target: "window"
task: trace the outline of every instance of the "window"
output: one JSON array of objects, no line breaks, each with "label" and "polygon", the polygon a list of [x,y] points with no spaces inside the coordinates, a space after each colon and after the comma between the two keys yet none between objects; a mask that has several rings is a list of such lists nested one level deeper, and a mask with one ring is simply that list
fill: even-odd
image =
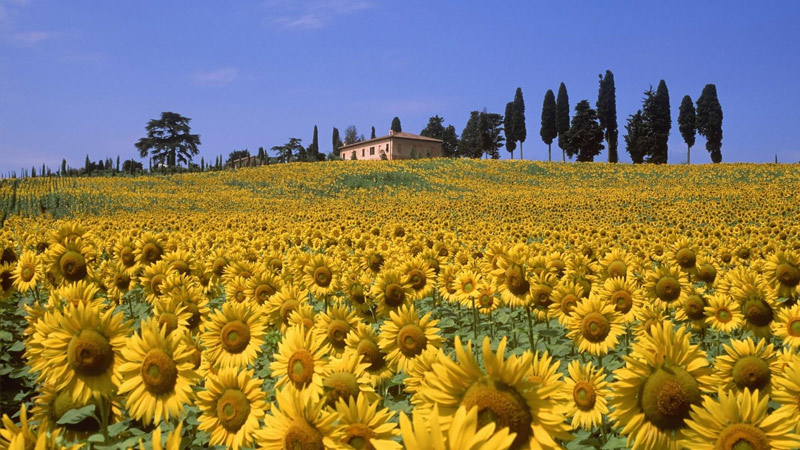
[{"label": "window", "polygon": [[371,156],[375,154],[375,147],[373,146],[374,147],[370,147],[370,154]]},{"label": "window", "polygon": [[365,155],[365,149],[362,148],[362,157],[366,156]]}]

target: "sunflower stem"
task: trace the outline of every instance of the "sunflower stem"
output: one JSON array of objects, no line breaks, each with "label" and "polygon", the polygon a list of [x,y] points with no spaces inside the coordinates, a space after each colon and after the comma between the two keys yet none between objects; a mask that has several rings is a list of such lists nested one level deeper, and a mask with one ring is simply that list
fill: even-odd
[{"label": "sunflower stem", "polygon": [[477,341],[477,336],[478,318],[478,314],[476,306],[474,297],[470,300],[472,300],[473,316],[473,332],[474,340]]},{"label": "sunflower stem", "polygon": [[531,351],[536,352],[534,340],[532,315],[531,312],[530,307],[526,307],[527,318],[529,335],[529,344],[531,348]]},{"label": "sunflower stem", "polygon": [[110,443],[109,432],[108,434],[109,417],[110,401],[108,405],[106,404],[107,400],[105,396],[100,397],[100,407],[101,431],[103,435],[105,444]]},{"label": "sunflower stem", "polygon": [[494,339],[494,330],[493,323],[492,310],[490,310],[488,314],[489,314],[489,326],[490,336],[493,341]]}]

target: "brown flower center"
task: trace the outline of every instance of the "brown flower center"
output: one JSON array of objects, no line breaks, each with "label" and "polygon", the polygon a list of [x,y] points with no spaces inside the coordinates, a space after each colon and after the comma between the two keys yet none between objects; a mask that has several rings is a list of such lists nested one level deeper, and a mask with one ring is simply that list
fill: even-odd
[{"label": "brown flower center", "polygon": [[114,363],[114,354],[108,339],[99,333],[93,330],[83,329],[78,336],[73,337],[68,346],[68,361],[75,372],[82,376],[95,376],[103,373]]},{"label": "brown flower center", "polygon": [[691,404],[701,404],[701,395],[698,383],[691,374],[684,369],[667,364],[657,370],[649,376],[642,386],[639,400],[643,411],[647,419],[661,430],[675,430],[683,427],[685,420],[689,415]]},{"label": "brown flower center", "polygon": [[473,407],[478,407],[478,428],[482,427],[490,423],[496,423],[496,429],[507,427],[517,435],[511,446],[512,449],[520,448],[529,441],[532,433],[532,416],[529,408],[523,396],[512,387],[501,382],[492,380],[474,382],[467,390],[460,404],[469,410]]},{"label": "brown flower center", "polygon": [[416,291],[423,289],[426,285],[427,279],[425,275],[421,270],[417,269],[413,269],[408,272],[407,277],[410,283],[412,288]]},{"label": "brown flower center", "polygon": [[409,358],[417,357],[427,346],[427,338],[423,329],[415,324],[407,324],[400,329],[397,336],[396,341],[399,349],[402,354]]},{"label": "brown flower center", "polygon": [[135,257],[134,250],[129,246],[124,246],[120,252],[119,257],[121,261],[125,267],[132,267],[135,263]]},{"label": "brown flower center", "polygon": [[698,278],[702,281],[708,284],[713,283],[717,275],[716,269],[710,264],[701,264],[698,268]]},{"label": "brown flower center", "polygon": [[217,402],[217,416],[220,423],[227,431],[234,433],[238,431],[246,422],[250,412],[250,403],[245,394],[240,389],[227,389],[219,398]]},{"label": "brown flower center", "polygon": [[676,254],[676,261],[683,269],[687,269],[695,267],[696,261],[696,256],[695,252],[688,248],[681,248]]},{"label": "brown flower center", "polygon": [[301,418],[295,418],[288,427],[285,433],[284,444],[284,449],[297,450],[324,450],[323,437],[320,431],[311,425],[305,420]]},{"label": "brown flower center", "polygon": [[163,350],[157,348],[149,351],[144,360],[141,367],[141,375],[145,386],[152,394],[159,395],[171,392],[175,387],[178,374],[176,364]]},{"label": "brown flower center", "polygon": [[530,285],[526,278],[522,267],[518,264],[511,264],[506,270],[505,274],[507,289],[513,294],[517,296],[523,296],[530,290]]},{"label": "brown flower center", "polygon": [[698,295],[694,294],[689,296],[688,296],[684,304],[684,308],[688,318],[695,321],[704,319],[705,315],[704,311],[706,304],[702,297]]},{"label": "brown flower center", "polygon": [[68,251],[63,254],[59,260],[59,264],[61,272],[66,280],[73,282],[79,281],[83,279],[87,276],[87,268],[85,258],[80,252],[74,251]]},{"label": "brown flower center", "polygon": [[249,327],[243,322],[239,320],[235,320],[225,324],[222,329],[220,335],[220,341],[223,349],[229,353],[237,354],[240,353],[246,349],[249,343],[251,335]]},{"label": "brown flower center", "polygon": [[325,288],[329,286],[332,280],[332,275],[331,271],[328,267],[324,266],[320,266],[315,269],[313,277],[315,284],[320,287]]},{"label": "brown flower center", "polygon": [[385,291],[385,303],[392,308],[396,308],[403,304],[405,297],[405,292],[403,288],[397,284],[393,283],[386,286]]},{"label": "brown flower center", "polygon": [[363,357],[363,361],[370,364],[368,370],[372,372],[380,370],[385,367],[385,361],[383,353],[380,350],[378,345],[370,339],[362,339],[359,343],[356,349],[357,353]]},{"label": "brown flower center", "polygon": [[142,247],[142,251],[141,253],[144,265],[150,265],[160,260],[163,253],[163,249],[157,244],[152,242],[148,242]]},{"label": "brown flower center", "polygon": [[326,377],[323,381],[324,388],[327,393],[327,405],[334,407],[338,399],[343,399],[346,401],[351,398],[355,398],[359,392],[359,387],[355,374],[348,372],[337,372]]},{"label": "brown flower center", "polygon": [[633,306],[633,300],[632,296],[628,291],[624,290],[619,290],[614,292],[611,296],[610,301],[614,306],[616,311],[625,314],[631,310]]},{"label": "brown flower center", "polygon": [[611,324],[609,320],[602,314],[598,312],[591,312],[582,319],[581,326],[581,333],[585,339],[591,342],[596,343],[604,341],[610,332]]},{"label": "brown flower center", "polygon": [[787,263],[783,263],[778,265],[776,269],[775,274],[780,283],[783,285],[791,287],[797,286],[800,282],[800,269]]},{"label": "brown flower center", "polygon": [[769,439],[763,431],[749,424],[743,423],[729,424],[720,434],[714,447],[715,450],[768,450],[772,449]]},{"label": "brown flower center", "polygon": [[293,353],[288,362],[288,376],[290,380],[299,385],[304,385],[311,382],[314,372],[314,362],[312,354],[307,349],[300,349]]},{"label": "brown flower center", "polygon": [[790,336],[796,337],[800,337],[800,318],[795,318],[790,319],[787,325],[787,331]]},{"label": "brown flower center", "polygon": [[771,378],[771,373],[768,364],[762,359],[754,355],[750,355],[737,360],[733,368],[732,378],[734,382],[739,389],[749,388],[751,391],[757,389],[762,390],[769,385]]},{"label": "brown flower center", "polygon": [[670,276],[662,276],[657,282],[655,288],[656,297],[666,302],[671,302],[677,299],[680,295],[681,291],[681,287],[678,281],[674,278]]},{"label": "brown flower center", "polygon": [[344,320],[340,319],[336,319],[331,321],[327,331],[327,336],[332,346],[338,349],[343,349],[346,344],[346,337],[351,329],[350,324]]},{"label": "brown flower center", "polygon": [[746,320],[752,324],[759,327],[767,326],[772,322],[774,315],[771,307],[764,301],[760,299],[749,299],[744,302],[742,306],[742,312]]},{"label": "brown flower center", "polygon": [[588,411],[592,410],[596,402],[596,392],[593,384],[586,381],[578,381],[573,388],[573,398],[577,407],[584,411]]},{"label": "brown flower center", "polygon": [[370,442],[370,439],[374,438],[378,435],[370,428],[362,423],[355,423],[348,426],[344,429],[344,436],[341,442],[343,442],[357,450],[375,450],[375,449]]},{"label": "brown flower center", "polygon": [[560,304],[562,312],[568,316],[570,315],[573,310],[577,305],[580,299],[574,294],[570,293],[567,294],[561,299]]},{"label": "brown flower center", "polygon": [[627,274],[627,266],[624,261],[620,260],[616,260],[609,264],[607,271],[609,278],[624,278]]}]

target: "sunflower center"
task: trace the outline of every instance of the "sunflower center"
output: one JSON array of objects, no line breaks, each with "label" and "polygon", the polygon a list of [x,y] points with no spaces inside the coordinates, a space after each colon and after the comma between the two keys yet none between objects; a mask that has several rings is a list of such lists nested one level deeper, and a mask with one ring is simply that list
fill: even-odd
[{"label": "sunflower center", "polygon": [[725,309],[721,309],[716,312],[716,317],[718,321],[722,323],[726,323],[732,320],[732,314],[729,310]]},{"label": "sunflower center", "polygon": [[795,337],[800,337],[800,318],[791,318],[790,321],[787,326],[787,330],[789,335]]},{"label": "sunflower center", "polygon": [[250,403],[245,394],[240,389],[227,389],[219,398],[217,402],[217,414],[219,422],[227,431],[235,433],[246,423],[251,408]]},{"label": "sunflower center", "polygon": [[676,300],[680,295],[681,291],[681,287],[678,281],[674,278],[670,276],[662,276],[656,284],[655,289],[656,296],[660,299],[666,302],[670,302]]},{"label": "sunflower center", "polygon": [[332,280],[332,274],[330,269],[326,266],[322,266],[315,269],[313,278],[315,283],[320,287],[324,288],[329,286]]},{"label": "sunflower center", "polygon": [[696,256],[695,252],[688,248],[681,248],[676,254],[676,261],[682,268],[686,269],[690,268],[695,267],[696,261]]},{"label": "sunflower center", "polygon": [[87,274],[87,270],[85,258],[80,252],[74,251],[69,251],[64,253],[59,261],[60,270],[64,278],[72,282],[79,281],[85,278]]},{"label": "sunflower center", "polygon": [[374,450],[374,448],[370,442],[370,439],[374,438],[378,435],[370,428],[362,423],[355,423],[346,427],[344,431],[344,437],[341,441],[358,450]]},{"label": "sunflower center", "polygon": [[133,249],[128,246],[122,248],[119,256],[121,261],[125,267],[132,267],[135,263],[135,257]]},{"label": "sunflower center", "polygon": [[620,260],[616,260],[609,264],[607,271],[610,278],[624,278],[627,274],[627,266],[624,261]]},{"label": "sunflower center", "polygon": [[152,264],[160,260],[163,253],[163,249],[159,246],[154,243],[150,242],[145,244],[142,248],[142,254],[145,264],[148,265]]},{"label": "sunflower center", "polygon": [[407,357],[412,358],[420,354],[427,347],[427,338],[423,329],[415,324],[407,324],[400,329],[396,339],[398,347],[401,353]]},{"label": "sunflower center", "polygon": [[610,302],[614,305],[615,311],[625,314],[631,310],[633,306],[633,302],[632,295],[625,290],[619,290],[611,294]]},{"label": "sunflower center", "polygon": [[468,294],[472,292],[474,288],[474,284],[470,281],[468,281],[462,285],[462,289],[464,293]]},{"label": "sunflower center", "polygon": [[149,351],[144,360],[141,367],[141,373],[142,379],[146,387],[152,394],[159,395],[171,392],[175,388],[178,373],[175,362],[161,349],[156,348]]},{"label": "sunflower center", "polygon": [[397,284],[393,283],[388,285],[385,289],[385,301],[387,305],[394,308],[398,307],[403,304],[405,297],[405,293],[402,287]]},{"label": "sunflower center", "polygon": [[202,320],[202,316],[198,305],[194,303],[190,302],[186,302],[185,305],[187,309],[191,314],[191,316],[188,321],[188,327],[193,330],[197,328],[200,324]]},{"label": "sunflower center", "polygon": [[548,286],[544,285],[538,285],[532,292],[534,300],[538,306],[545,307],[552,303],[551,296],[552,292],[552,288]]},{"label": "sunflower center", "polygon": [[338,349],[344,348],[346,343],[345,341],[347,334],[351,328],[347,322],[341,319],[337,319],[332,321],[328,327],[327,335],[329,340],[334,347]]},{"label": "sunflower center", "polygon": [[702,320],[705,316],[704,309],[706,305],[704,300],[700,296],[696,295],[690,295],[686,300],[684,305],[685,311],[690,320]]},{"label": "sunflower center", "polygon": [[227,352],[237,354],[242,352],[248,345],[251,337],[249,327],[243,322],[239,320],[234,320],[224,325],[220,334],[220,341],[222,346]]},{"label": "sunflower center", "polygon": [[493,305],[493,299],[492,295],[484,294],[479,297],[479,306],[482,308],[491,308]]},{"label": "sunflower center", "polygon": [[665,365],[649,376],[642,386],[640,396],[641,407],[647,419],[661,430],[673,430],[683,427],[685,419],[689,416],[691,404],[700,404],[701,396],[698,383],[691,374],[682,368]]},{"label": "sunflower center", "polygon": [[771,377],[771,373],[768,364],[762,359],[756,356],[750,355],[739,359],[734,365],[732,379],[739,389],[749,388],[751,391],[757,389],[762,390],[769,384]]},{"label": "sunflower center", "polygon": [[232,299],[238,303],[241,303],[246,300],[246,295],[244,289],[244,287],[240,286],[236,289]]},{"label": "sunflower center", "polygon": [[[72,400],[72,393],[70,389],[62,389],[56,396],[52,404],[52,418],[55,423],[67,412],[71,410],[80,408],[87,405],[76,404]],[[94,417],[89,416],[77,423],[63,425],[70,431],[82,433],[89,433],[99,431],[100,425]],[[98,416],[101,412],[97,411]]]},{"label": "sunflower center", "polygon": [[468,388],[463,397],[461,403],[468,411],[474,407],[478,407],[478,429],[492,422],[496,424],[496,429],[507,427],[517,435],[510,448],[519,448],[525,443],[529,442],[532,431],[532,416],[524,397],[514,388],[499,381],[492,380],[476,381]]},{"label": "sunflower center", "polygon": [[407,278],[411,284],[412,288],[417,291],[425,287],[427,279],[424,273],[418,269],[412,269],[408,274]]},{"label": "sunflower center", "polygon": [[743,316],[744,314],[746,320],[755,326],[762,327],[769,325],[773,319],[773,311],[763,300],[757,299],[749,299],[743,303],[742,308]]},{"label": "sunflower center", "polygon": [[749,249],[744,247],[740,248],[737,252],[737,256],[741,259],[749,259],[751,255],[751,253]]},{"label": "sunflower center", "polygon": [[83,329],[78,336],[73,337],[68,346],[68,360],[71,366],[79,375],[86,376],[92,376],[99,375],[106,371],[113,364],[114,358],[114,354],[108,339],[99,333],[93,330]]},{"label": "sunflower center", "polygon": [[604,315],[598,312],[591,312],[584,317],[581,323],[581,331],[584,338],[591,342],[596,343],[604,341],[610,331],[611,323]]},{"label": "sunflower center", "polygon": [[22,268],[21,272],[21,276],[22,280],[26,282],[30,281],[33,277],[35,273],[34,269],[27,265]]},{"label": "sunflower center", "polygon": [[118,289],[122,291],[126,291],[129,289],[131,282],[130,276],[125,273],[120,273],[115,276],[115,285]]},{"label": "sunflower center", "polygon": [[299,305],[298,300],[290,299],[283,302],[280,307],[280,313],[283,323],[288,323],[288,319],[291,313],[296,310]]},{"label": "sunflower center", "polygon": [[297,384],[304,385],[311,381],[314,373],[314,360],[312,355],[307,349],[300,349],[293,353],[288,362],[288,376],[290,380]]},{"label": "sunflower center", "polygon": [[225,258],[219,257],[214,260],[212,264],[212,270],[219,278],[223,275],[225,267],[227,266],[228,262]]},{"label": "sunflower center", "polygon": [[262,284],[257,287],[254,293],[255,294],[255,298],[258,303],[262,305],[276,292],[274,288],[267,284]]},{"label": "sunflower center", "polygon": [[530,290],[530,284],[526,279],[522,267],[518,264],[512,264],[507,269],[505,274],[508,290],[513,294],[517,296],[523,296]]},{"label": "sunflower center", "polygon": [[282,269],[282,262],[280,259],[276,258],[271,258],[268,263],[268,265],[271,269],[273,272],[277,273],[281,271]]},{"label": "sunflower center", "polygon": [[166,278],[164,274],[156,274],[151,278],[150,285],[151,289],[153,293],[159,296],[163,294],[161,290],[161,286]]},{"label": "sunflower center", "polygon": [[573,398],[577,407],[584,411],[592,410],[596,402],[596,392],[593,385],[586,381],[581,381],[576,383],[573,389]]},{"label": "sunflower center", "polygon": [[571,293],[566,295],[561,299],[560,303],[562,312],[563,312],[567,315],[569,315],[577,305],[579,301],[579,297]]},{"label": "sunflower center", "polygon": [[291,422],[286,431],[284,441],[284,448],[288,450],[324,450],[323,437],[320,431],[311,425],[305,420],[301,418],[297,418]]},{"label": "sunflower center", "polygon": [[356,349],[358,355],[362,356],[364,362],[370,364],[368,370],[374,372],[382,369],[385,365],[385,361],[384,356],[381,352],[377,344],[371,340],[367,339],[363,339],[359,343]]},{"label": "sunflower center", "polygon": [[713,282],[715,280],[717,273],[715,268],[710,264],[701,264],[698,268],[698,278],[708,284]]},{"label": "sunflower center", "polygon": [[721,433],[717,439],[714,449],[717,450],[768,450],[772,448],[768,438],[763,431],[749,424],[743,423],[729,424]]},{"label": "sunflower center", "polygon": [[368,267],[374,272],[379,272],[384,263],[384,258],[380,254],[374,253],[369,256],[368,261]]},{"label": "sunflower center", "polygon": [[800,282],[800,269],[791,265],[787,263],[783,263],[778,265],[776,269],[775,274],[780,283],[783,285],[791,287],[797,286]]},{"label": "sunflower center", "polygon": [[358,395],[359,391],[359,387],[355,374],[348,372],[338,372],[330,375],[323,380],[323,385],[327,393],[327,404],[334,407],[338,399],[344,399],[345,401]]},{"label": "sunflower center", "polygon": [[364,293],[363,286],[359,284],[355,284],[350,287],[349,293],[350,299],[359,304],[364,304],[366,299]]},{"label": "sunflower center", "polygon": [[187,276],[191,274],[191,269],[188,263],[182,260],[175,260],[169,265],[170,269],[175,271],[181,274],[187,275]]}]

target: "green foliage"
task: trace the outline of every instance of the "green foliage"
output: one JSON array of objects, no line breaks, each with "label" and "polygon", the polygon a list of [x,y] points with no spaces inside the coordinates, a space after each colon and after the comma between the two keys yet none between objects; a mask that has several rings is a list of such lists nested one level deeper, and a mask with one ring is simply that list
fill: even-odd
[{"label": "green foliage", "polygon": [[443,125],[443,118],[437,115],[429,118],[428,124],[421,130],[420,134],[421,136],[430,137],[436,139],[443,139],[445,128]]},{"label": "green foliage", "polygon": [[506,149],[511,155],[513,160],[513,152],[516,148],[516,142],[517,140],[515,132],[515,114],[516,114],[514,101],[506,103],[504,119],[504,125],[506,141]]},{"label": "green foliage", "polygon": [[[527,135],[525,112],[525,104],[521,88],[517,87],[515,94],[514,103],[515,107],[514,126],[514,135],[516,139],[522,143],[526,141]],[[521,144],[519,149],[522,149]]]},{"label": "green foliage", "polygon": [[229,153],[229,155],[226,161],[224,162],[227,164],[231,163],[239,159],[249,157],[250,153],[248,149],[244,149],[240,150],[235,150]]},{"label": "green foliage", "polygon": [[390,129],[395,132],[402,132],[401,122],[400,121],[399,117],[394,117],[391,124],[391,128]]},{"label": "green foliage", "polygon": [[614,163],[618,162],[617,144],[618,132],[615,91],[614,75],[610,70],[606,70],[605,77],[599,74],[600,82],[597,104],[597,113],[600,124],[604,131],[606,141],[608,145],[608,162]]},{"label": "green foliage", "polygon": [[692,99],[689,95],[685,95],[682,100],[679,110],[678,125],[679,123],[679,130],[688,148],[687,153],[687,163],[690,163],[690,149],[695,144],[696,124],[696,113]]},{"label": "green foliage", "polygon": [[707,84],[704,88],[700,97],[697,102],[696,120],[698,133],[706,138],[706,148],[709,152],[714,163],[718,163],[722,161],[721,150],[721,144],[723,135],[722,130],[723,112],[717,96],[716,86],[713,84]]},{"label": "green foliage", "polygon": [[566,149],[566,142],[563,137],[564,133],[570,128],[569,105],[569,100],[567,90],[565,84],[562,82],[559,87],[556,101],[555,118],[556,129],[558,136],[558,145],[562,150],[562,161],[563,159],[564,152]]},{"label": "green foliage", "polygon": [[338,159],[340,156],[340,148],[343,144],[340,138],[339,130],[334,126],[332,134],[332,150],[331,154],[333,157]]},{"label": "green foliage", "polygon": [[647,157],[647,161],[652,163],[665,164],[668,162],[668,140],[671,127],[671,115],[668,89],[664,80],[660,80],[657,90],[653,93],[652,88],[647,92],[643,107],[643,115],[650,131],[650,139],[648,140]]},{"label": "green foliage", "polygon": [[191,119],[172,112],[162,112],[160,119],[151,119],[146,126],[147,137],[140,139],[135,145],[140,152],[140,157],[145,158],[149,155],[158,162],[174,167],[178,163],[188,164],[199,151],[197,147],[201,144],[199,135],[190,133],[189,123]]},{"label": "green foliage", "polygon": [[626,126],[625,126],[627,133],[624,137],[626,144],[626,148],[634,164],[638,164],[643,163],[647,152],[650,131],[645,120],[643,113],[640,109],[639,111],[629,117]]},{"label": "green foliage", "polygon": [[582,162],[587,162],[592,161],[595,156],[599,154],[604,147],[602,143],[603,139],[603,130],[598,121],[597,112],[591,108],[588,100],[582,100],[577,104],[575,109],[576,113],[572,120],[571,128],[564,133],[564,138],[566,141],[566,152],[569,157],[577,156],[577,161]]},{"label": "green foliage", "polygon": [[556,124],[556,103],[555,96],[552,90],[548,90],[545,95],[542,108],[541,119],[540,136],[543,142],[548,145],[548,161],[551,161],[551,145],[553,141],[558,135],[558,130]]}]

